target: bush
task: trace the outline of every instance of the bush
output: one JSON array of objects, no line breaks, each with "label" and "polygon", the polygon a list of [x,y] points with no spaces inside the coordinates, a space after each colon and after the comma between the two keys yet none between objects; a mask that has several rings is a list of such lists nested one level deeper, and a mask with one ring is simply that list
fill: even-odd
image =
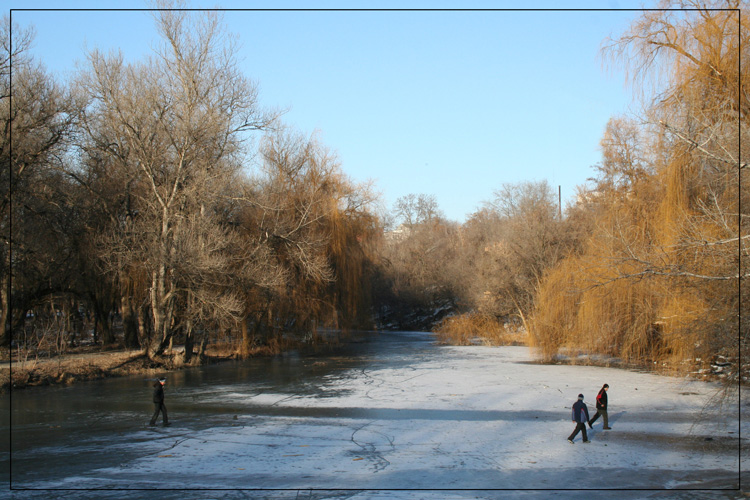
[{"label": "bush", "polygon": [[472,312],[446,318],[438,324],[434,330],[440,343],[452,345],[472,345],[480,343],[487,345],[510,345],[524,342],[511,332],[494,317],[486,314]]}]

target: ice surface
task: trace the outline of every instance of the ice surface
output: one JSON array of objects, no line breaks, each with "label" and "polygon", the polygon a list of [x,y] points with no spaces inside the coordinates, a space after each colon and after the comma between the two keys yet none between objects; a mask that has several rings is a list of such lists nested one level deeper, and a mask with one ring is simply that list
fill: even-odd
[{"label": "ice surface", "polygon": [[[259,489],[270,489],[263,498],[312,498],[396,499],[401,498],[536,498],[574,498],[570,489],[598,490],[619,489],[615,498],[740,498],[739,485],[740,456],[745,460],[748,425],[740,421],[738,397],[723,398],[723,407],[717,407],[718,384],[613,368],[536,364],[527,347],[437,346],[411,359],[379,360],[319,378],[316,390],[303,393],[222,391],[223,404],[245,409],[229,424],[197,430],[180,427],[180,412],[169,410],[174,426],[138,431],[152,434],[150,439],[131,439],[126,461],[69,475],[64,479],[17,482],[15,486],[38,488],[98,488],[127,490],[106,494],[137,498],[134,488],[176,489],[170,498],[260,498]],[[610,431],[603,431],[601,418],[589,432],[590,444],[582,444],[580,434],[572,446],[566,439],[575,426],[570,420],[571,405],[582,392],[593,416],[595,395],[604,382],[608,383]],[[661,492],[668,488],[702,490]]]}]

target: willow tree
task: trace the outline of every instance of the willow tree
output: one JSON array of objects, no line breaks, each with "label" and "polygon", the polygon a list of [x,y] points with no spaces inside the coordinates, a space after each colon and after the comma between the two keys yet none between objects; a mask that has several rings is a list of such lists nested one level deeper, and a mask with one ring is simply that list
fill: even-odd
[{"label": "willow tree", "polygon": [[242,198],[242,215],[240,223],[247,247],[269,261],[262,272],[257,272],[245,282],[246,304],[246,319],[242,322],[243,336],[240,352],[248,356],[254,343],[276,344],[284,332],[308,337],[315,334],[318,326],[345,327],[363,323],[363,317],[370,318],[368,287],[367,243],[375,231],[375,219],[369,211],[372,195],[367,185],[355,185],[342,173],[338,158],[314,137],[306,137],[285,127],[264,137],[260,149],[259,175],[254,181],[247,183]]},{"label": "willow tree", "polygon": [[[620,120],[611,121],[603,141],[604,156],[596,202],[604,206],[585,253],[564,263],[545,280],[536,314],[535,339],[550,356],[561,346],[576,347],[636,359],[649,358],[680,363],[686,359],[738,358],[738,340],[747,340],[748,324],[737,324],[737,313],[748,306],[739,302],[740,281],[746,277],[748,214],[748,189],[739,183],[746,161],[739,152],[749,149],[747,75],[738,71],[749,64],[747,19],[740,20],[739,10],[748,6],[736,0],[708,4],[699,1],[662,3],[663,10],[645,11],[621,37],[606,42],[604,53],[627,68],[637,89],[646,89],[642,96],[649,99],[639,125]],[[740,372],[735,364],[730,379],[737,380]]]},{"label": "willow tree", "polygon": [[374,215],[372,207],[377,198],[368,183],[356,184],[339,172],[332,178],[335,188],[332,192],[332,212],[328,218],[327,225],[330,236],[327,251],[335,279],[329,287],[328,294],[338,314],[337,326],[346,329],[357,328],[370,330],[373,326],[373,279],[376,273],[374,262],[378,260],[377,253],[378,243],[382,237],[382,227],[378,218]]},{"label": "willow tree", "polygon": [[[117,178],[123,192],[128,192],[129,213],[110,231],[112,244],[127,241],[128,245],[116,244],[121,268],[137,270],[147,278],[148,311],[153,334],[148,351],[151,356],[159,355],[168,344],[179,323],[180,300],[185,303],[185,271],[181,265],[186,247],[195,251],[203,248],[194,241],[205,236],[211,224],[208,214],[240,167],[244,151],[243,144],[247,132],[267,128],[276,116],[259,108],[256,87],[237,67],[237,46],[234,39],[227,35],[217,12],[207,12],[199,16],[184,10],[159,10],[154,15],[161,41],[153,56],[142,62],[126,63],[121,54],[104,54],[96,49],[88,55],[89,68],[78,80],[79,88],[90,101],[82,117],[86,154],[102,157],[113,167],[109,175]],[[200,215],[206,219],[198,223],[195,218]],[[102,252],[112,251],[104,246]]]},{"label": "willow tree", "polygon": [[661,83],[645,116],[652,136],[654,162],[659,166],[654,181],[665,187],[656,211],[652,212],[653,242],[641,252],[628,247],[621,260],[628,269],[618,275],[652,278],[668,289],[656,313],[656,321],[667,344],[670,340],[677,346],[698,345],[698,355],[737,356],[738,339],[748,336],[747,324],[738,331],[737,314],[743,306],[739,301],[740,280],[748,275],[745,264],[748,253],[745,234],[750,226],[750,220],[740,209],[747,206],[748,192],[746,187],[741,191],[740,175],[746,161],[740,155],[741,149],[747,151],[750,102],[745,91],[750,78],[739,70],[750,62],[748,20],[740,20],[739,9],[747,8],[746,3],[734,0],[709,4],[695,0],[688,5],[696,10],[683,13],[672,11],[648,12],[606,50],[617,60],[628,61],[634,83],[643,84],[648,80]]}]

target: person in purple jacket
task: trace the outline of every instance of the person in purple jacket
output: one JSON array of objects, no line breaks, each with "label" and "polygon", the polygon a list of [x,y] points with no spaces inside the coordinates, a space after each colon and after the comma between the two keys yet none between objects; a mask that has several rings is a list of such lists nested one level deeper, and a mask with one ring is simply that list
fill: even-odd
[{"label": "person in purple jacket", "polygon": [[583,400],[584,400],[584,396],[580,393],[578,396],[578,401],[573,404],[572,409],[572,420],[576,423],[576,427],[571,435],[569,436],[568,440],[572,445],[575,437],[579,431],[582,432],[583,442],[587,443],[591,442],[588,439],[585,425],[589,420],[589,415],[587,407]]}]

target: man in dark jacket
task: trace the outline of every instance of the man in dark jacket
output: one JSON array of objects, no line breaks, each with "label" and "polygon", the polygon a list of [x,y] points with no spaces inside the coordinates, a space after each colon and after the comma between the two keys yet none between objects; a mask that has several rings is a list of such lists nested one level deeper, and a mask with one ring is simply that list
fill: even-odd
[{"label": "man in dark jacket", "polygon": [[149,425],[154,426],[160,411],[162,414],[164,426],[168,426],[168,419],[167,410],[164,404],[164,393],[163,386],[166,382],[166,378],[162,378],[153,384],[154,389],[153,394],[153,402],[155,407],[155,411]]},{"label": "man in dark jacket", "polygon": [[599,392],[596,398],[596,405],[597,411],[593,418],[589,422],[589,427],[593,428],[593,423],[597,420],[600,415],[603,417],[604,430],[611,430],[608,424],[608,420],[607,407],[608,404],[607,393],[609,386],[605,383]]},{"label": "man in dark jacket", "polygon": [[586,404],[583,402],[584,396],[579,393],[577,402],[573,404],[572,411],[572,420],[576,423],[576,427],[573,433],[569,436],[568,440],[572,445],[575,437],[579,431],[582,432],[583,440],[584,443],[589,443],[586,430],[585,425],[589,420],[589,413]]}]

